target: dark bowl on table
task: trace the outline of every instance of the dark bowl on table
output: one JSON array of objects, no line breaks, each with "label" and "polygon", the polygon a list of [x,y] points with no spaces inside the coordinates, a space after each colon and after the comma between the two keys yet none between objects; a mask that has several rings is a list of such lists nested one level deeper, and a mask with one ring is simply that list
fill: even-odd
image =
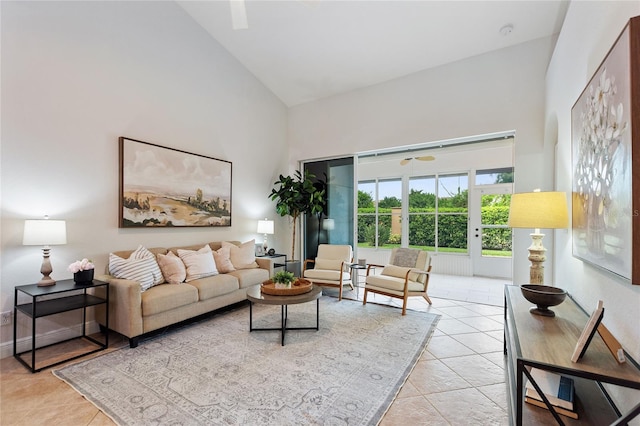
[{"label": "dark bowl on table", "polygon": [[536,307],[531,308],[530,312],[534,314],[553,317],[555,314],[549,307],[561,304],[565,299],[567,294],[565,290],[555,287],[545,285],[533,284],[524,284],[520,286],[522,293],[526,300],[537,305]]}]

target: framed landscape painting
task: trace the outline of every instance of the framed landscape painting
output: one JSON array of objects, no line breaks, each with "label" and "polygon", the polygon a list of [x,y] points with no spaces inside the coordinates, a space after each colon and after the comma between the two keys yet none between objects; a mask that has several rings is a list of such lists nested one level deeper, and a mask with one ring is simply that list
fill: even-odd
[{"label": "framed landscape painting", "polygon": [[119,227],[123,228],[146,227],[224,227],[231,226],[231,190],[232,166],[231,162],[153,144],[124,137],[119,137],[120,177]]},{"label": "framed landscape painting", "polygon": [[640,262],[632,262],[640,253],[640,54],[640,17],[631,18],[571,110],[572,136],[572,229],[573,255],[578,258],[630,280],[632,284],[640,284]]}]

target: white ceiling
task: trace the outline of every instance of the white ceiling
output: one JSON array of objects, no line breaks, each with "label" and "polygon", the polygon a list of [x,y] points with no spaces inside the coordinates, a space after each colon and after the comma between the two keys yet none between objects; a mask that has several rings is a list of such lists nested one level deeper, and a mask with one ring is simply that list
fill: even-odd
[{"label": "white ceiling", "polygon": [[[210,1],[177,1],[181,7],[288,106],[292,106],[375,84],[462,59],[559,33],[569,1],[399,1],[371,1],[289,0],[283,1],[245,0],[248,29],[233,30],[229,0]],[[513,25],[513,31],[505,37],[499,30],[507,24]]]}]

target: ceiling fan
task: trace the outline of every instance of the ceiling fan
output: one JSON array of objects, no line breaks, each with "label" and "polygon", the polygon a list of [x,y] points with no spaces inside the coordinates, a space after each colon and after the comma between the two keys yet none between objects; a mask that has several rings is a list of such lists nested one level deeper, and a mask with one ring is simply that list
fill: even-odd
[{"label": "ceiling fan", "polygon": [[232,23],[232,28],[235,30],[248,29],[248,23],[247,19],[245,1],[243,0],[229,0],[231,13]]},{"label": "ceiling fan", "polygon": [[402,166],[406,165],[410,162],[415,159],[421,161],[431,161],[435,160],[435,156],[428,155],[426,156],[410,157],[402,159],[400,162]]}]

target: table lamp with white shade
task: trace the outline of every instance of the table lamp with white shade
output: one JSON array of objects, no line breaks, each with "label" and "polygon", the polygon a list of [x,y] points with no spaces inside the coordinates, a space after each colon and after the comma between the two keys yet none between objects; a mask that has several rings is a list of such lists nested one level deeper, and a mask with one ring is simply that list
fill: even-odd
[{"label": "table lamp with white shade", "polygon": [[269,234],[274,234],[274,221],[266,219],[258,221],[257,232],[263,234],[264,234],[263,248],[266,253],[268,247],[267,236]]},{"label": "table lamp with white shade", "polygon": [[51,245],[61,245],[66,244],[66,222],[63,220],[51,220],[45,215],[45,219],[37,220],[25,220],[23,239],[23,245],[38,245],[43,247],[43,260],[40,271],[44,277],[36,284],[39,286],[48,286],[55,285],[56,281],[50,277],[52,270],[51,262],[49,258]]},{"label": "table lamp with white shade", "polygon": [[512,194],[508,224],[512,228],[531,228],[535,231],[530,234],[532,241],[528,258],[531,262],[530,273],[530,284],[544,284],[544,262],[546,258],[545,254],[546,250],[541,242],[544,236],[539,229],[560,229],[568,227],[568,210],[565,192],[542,192],[538,190],[530,193],[518,193]]}]

